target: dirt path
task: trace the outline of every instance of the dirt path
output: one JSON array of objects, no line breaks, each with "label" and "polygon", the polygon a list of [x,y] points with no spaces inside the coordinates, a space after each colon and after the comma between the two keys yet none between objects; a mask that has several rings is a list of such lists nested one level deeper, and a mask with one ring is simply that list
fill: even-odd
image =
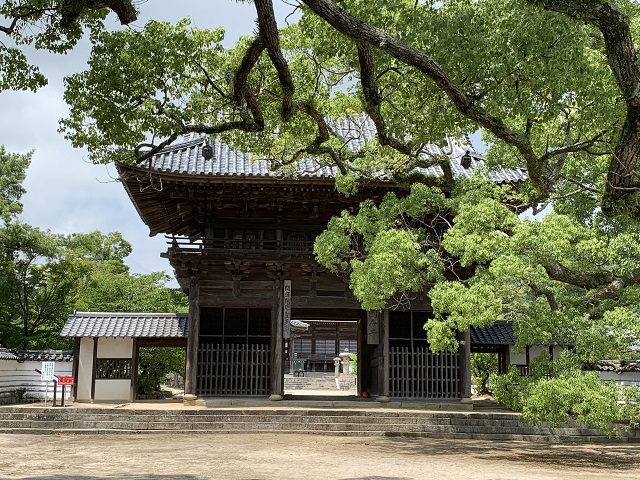
[{"label": "dirt path", "polygon": [[166,434],[74,435],[14,435],[0,434],[0,478],[41,480],[59,478],[74,480],[123,479],[189,479],[254,480],[261,479],[348,480],[505,479],[539,480],[560,479],[640,479],[640,445],[548,445],[513,442],[494,442],[423,439],[400,437],[374,438],[279,434],[259,434],[171,435]]}]

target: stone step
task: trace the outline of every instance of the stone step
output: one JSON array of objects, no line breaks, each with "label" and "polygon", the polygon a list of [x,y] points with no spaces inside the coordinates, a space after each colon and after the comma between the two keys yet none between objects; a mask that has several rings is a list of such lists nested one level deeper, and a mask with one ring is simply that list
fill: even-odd
[{"label": "stone step", "polygon": [[357,435],[398,435],[425,436],[437,438],[469,438],[493,440],[519,440],[549,442],[640,442],[640,431],[625,432],[618,438],[608,438],[596,430],[569,423],[558,428],[530,426],[520,422],[519,415],[506,413],[393,411],[380,410],[318,409],[283,410],[269,409],[214,409],[161,411],[157,410],[110,410],[95,408],[15,408],[0,408],[0,433],[60,433],[65,432],[84,433],[161,432],[188,433],[263,432],[276,431]]}]

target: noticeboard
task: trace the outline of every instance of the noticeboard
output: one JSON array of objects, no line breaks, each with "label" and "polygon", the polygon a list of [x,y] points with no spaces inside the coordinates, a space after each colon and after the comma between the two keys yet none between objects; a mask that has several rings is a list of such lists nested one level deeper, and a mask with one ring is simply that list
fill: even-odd
[{"label": "noticeboard", "polygon": [[41,381],[46,382],[53,381],[54,377],[55,363],[56,362],[46,361],[42,363],[41,374]]},{"label": "noticeboard", "polygon": [[72,376],[58,376],[58,377],[57,381],[58,385],[73,385],[74,383],[74,377]]}]

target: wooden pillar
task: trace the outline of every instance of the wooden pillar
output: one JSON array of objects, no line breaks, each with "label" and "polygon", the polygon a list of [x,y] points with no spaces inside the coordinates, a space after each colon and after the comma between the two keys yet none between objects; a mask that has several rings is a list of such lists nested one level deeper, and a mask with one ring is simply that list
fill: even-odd
[{"label": "wooden pillar", "polygon": [[471,360],[470,356],[471,352],[470,346],[471,347],[470,329],[469,327],[463,332],[458,332],[458,339],[460,343],[458,351],[460,361],[459,366],[460,384],[460,396],[462,400],[462,403],[471,403]]},{"label": "wooden pillar", "polygon": [[139,354],[138,339],[133,337],[132,348],[132,353],[131,376],[131,384],[130,401],[134,402],[137,397],[138,371],[139,359]]},{"label": "wooden pillar", "polygon": [[199,296],[199,283],[197,277],[192,277],[190,281],[189,294],[189,309],[188,332],[186,355],[185,378],[185,394],[184,398],[185,402],[194,401],[197,397],[197,363],[199,336],[200,315]]},{"label": "wooden pillar", "polygon": [[282,393],[284,389],[284,353],[283,330],[283,282],[279,277],[273,280],[273,301],[271,313],[271,356],[270,389],[271,393],[269,400],[277,401],[283,399]]},{"label": "wooden pillar", "polygon": [[387,308],[382,312],[380,312],[379,324],[380,340],[378,348],[379,355],[378,362],[378,393],[377,402],[387,402],[390,400],[389,395],[389,367],[390,363],[389,354],[389,312]]},{"label": "wooden pillar", "polygon": [[92,357],[93,359],[92,366],[91,389],[90,398],[90,402],[93,403],[95,398],[95,390],[97,371],[97,363],[98,357],[97,359],[98,345],[98,337],[93,337],[93,353]]},{"label": "wooden pillar", "polygon": [[72,394],[74,401],[77,397],[79,372],[80,351],[81,339],[79,336],[74,339],[74,354],[72,368],[73,382],[72,391],[71,396]]}]

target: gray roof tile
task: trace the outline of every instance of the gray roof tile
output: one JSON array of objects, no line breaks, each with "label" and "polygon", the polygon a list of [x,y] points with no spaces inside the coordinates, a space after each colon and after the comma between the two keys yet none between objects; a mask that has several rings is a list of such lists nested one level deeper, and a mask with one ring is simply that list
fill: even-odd
[{"label": "gray roof tile", "polygon": [[640,360],[598,360],[597,362],[583,365],[583,370],[600,371],[610,371],[619,374],[630,372],[640,372]]},{"label": "gray roof tile", "polygon": [[[218,140],[212,140],[213,155],[211,159],[205,160],[202,155],[202,148],[205,144],[205,137],[191,134],[184,142],[168,147],[151,159],[152,168],[163,172],[180,174],[237,177],[274,177],[282,175],[270,170],[270,161],[262,159],[251,159],[249,154],[233,149]],[[468,177],[472,175],[475,168],[484,166],[484,158],[473,150],[472,146],[464,141],[448,140],[448,146],[444,149],[434,144],[427,145],[425,150],[434,155],[445,154],[449,156],[454,177]],[[339,120],[333,123],[333,127],[337,134],[352,151],[359,149],[376,136],[375,127],[370,119],[366,117]],[[334,178],[337,171],[335,167],[322,167],[312,158],[304,158],[299,161],[298,171],[301,178]],[[502,169],[489,172],[491,179],[498,183],[524,182],[529,177],[524,169]],[[442,176],[442,169],[438,166],[415,169],[424,175]],[[468,150],[472,158],[471,168],[465,169],[460,164],[460,159]],[[378,176],[382,180],[389,180],[388,175],[382,174]]]},{"label": "gray roof tile", "polygon": [[470,327],[471,344],[482,345],[514,345],[516,341],[512,326],[508,324],[497,324],[483,327]]},{"label": "gray roof tile", "polygon": [[73,361],[73,350],[48,350],[44,351],[34,350],[20,350],[0,349],[0,360],[16,360],[20,362],[27,361]]},{"label": "gray roof tile", "polygon": [[181,338],[187,338],[188,313],[134,313],[100,312],[75,312],[68,317],[61,333],[62,337],[110,337]]}]

